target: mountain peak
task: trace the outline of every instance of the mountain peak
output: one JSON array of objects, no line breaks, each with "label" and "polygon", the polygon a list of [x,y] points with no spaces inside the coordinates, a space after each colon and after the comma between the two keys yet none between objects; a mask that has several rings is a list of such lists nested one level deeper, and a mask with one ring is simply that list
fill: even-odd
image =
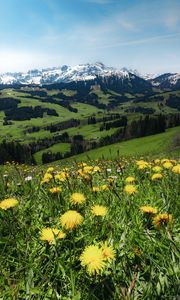
[{"label": "mountain peak", "polygon": [[94,63],[81,64],[74,66],[63,65],[59,67],[48,68],[40,70],[36,69],[32,69],[25,73],[12,73],[8,72],[0,75],[0,85],[11,85],[15,84],[30,85],[37,85],[58,83],[63,82],[65,83],[75,81],[82,81],[92,80],[98,77],[96,76],[105,77],[115,76],[124,81],[125,79],[130,80],[137,77],[142,80],[148,80],[154,86],[159,86],[157,87],[166,86],[177,86],[180,81],[180,74],[176,73],[174,74],[168,73],[161,75],[156,75],[148,74],[144,75],[140,74],[137,70],[129,69],[125,67],[118,70],[112,67],[106,67],[103,63],[98,61]]}]

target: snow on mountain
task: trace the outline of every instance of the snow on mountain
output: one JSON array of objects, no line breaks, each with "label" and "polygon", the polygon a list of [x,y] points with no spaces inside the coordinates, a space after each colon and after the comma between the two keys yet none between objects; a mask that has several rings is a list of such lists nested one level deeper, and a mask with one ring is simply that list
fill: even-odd
[{"label": "snow on mountain", "polygon": [[173,84],[177,84],[177,83],[180,79],[180,74],[178,73],[175,74],[170,76],[169,79],[170,83]]},{"label": "snow on mountain", "polygon": [[111,67],[107,67],[102,63],[99,62],[94,64],[84,64],[78,65],[73,67],[65,65],[61,67],[57,67],[39,70],[31,70],[26,73],[10,73],[0,74],[0,84],[6,85],[17,84],[35,84],[33,85],[47,84],[63,82],[67,82],[85,80],[92,80],[99,76],[108,76],[115,75],[119,77],[125,78],[129,77],[129,71],[124,69],[120,70],[116,70],[116,69]]},{"label": "snow on mountain", "polygon": [[156,87],[163,88],[179,88],[180,86],[180,73],[173,73],[175,74],[170,73],[166,73],[161,75],[157,77],[156,77],[151,80],[151,84]]},{"label": "snow on mountain", "polygon": [[157,74],[155,74],[147,73],[140,76],[141,77],[146,80],[151,80],[156,78],[157,77],[161,75]]},{"label": "snow on mountain", "polygon": [[[137,70],[135,70],[124,68],[118,70],[112,67],[106,67],[102,62],[98,62],[93,64],[83,64],[74,66],[70,66],[64,65],[60,67],[48,68],[40,70],[31,70],[25,73],[8,73],[0,74],[0,85],[25,84],[33,85],[50,84],[55,83],[76,81],[85,80],[94,80],[97,76],[108,77],[114,75],[122,79],[128,79],[138,77],[151,81],[154,86],[159,86],[160,84],[157,78],[159,78],[158,75],[152,74],[141,75]],[[171,85],[176,84],[179,79],[180,74],[167,74],[171,75],[168,80],[169,80]]]}]

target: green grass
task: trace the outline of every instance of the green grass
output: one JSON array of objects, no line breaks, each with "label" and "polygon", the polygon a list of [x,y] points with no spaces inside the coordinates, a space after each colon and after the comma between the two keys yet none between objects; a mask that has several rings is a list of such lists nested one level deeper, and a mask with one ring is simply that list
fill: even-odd
[{"label": "green grass", "polygon": [[82,119],[82,117],[86,117],[86,118],[94,114],[101,114],[102,112],[102,110],[97,108],[94,106],[88,104],[80,103],[74,103],[72,104],[71,105],[71,106],[77,109],[78,109],[78,113],[76,114],[76,118],[78,118]]},{"label": "green grass", "polygon": [[[41,167],[31,167],[16,165],[6,165],[0,168],[0,191],[1,195],[0,206],[0,262],[1,266],[0,287],[0,299],[5,300],[25,299],[30,300],[103,300],[176,299],[179,292],[179,208],[178,190],[179,186],[179,175],[173,172],[172,166],[178,165],[178,161],[173,161],[168,170],[162,161],[155,162],[146,157],[147,168],[140,170],[135,160],[129,159],[91,161],[89,167],[83,168],[71,161],[66,164],[66,180],[61,173],[60,180],[55,179],[55,174],[63,171],[63,165],[59,162],[54,169],[48,170],[48,180],[43,185],[45,170]],[[162,213],[166,214],[159,227],[157,221],[152,213],[144,213],[139,209],[143,206],[151,206],[154,210],[156,217],[160,218]],[[127,176],[134,176],[134,193],[130,194],[125,191]],[[153,167],[158,164],[161,168],[162,179],[152,181]],[[75,191],[84,195],[85,201],[79,204],[72,201],[72,195]],[[106,208],[103,215],[96,216],[91,208],[95,205],[100,205]],[[62,222],[62,216],[70,210],[78,212],[81,218],[67,216],[65,222]],[[15,198],[18,202],[16,206],[12,206],[12,200],[9,208],[4,206],[2,200],[9,198]],[[91,251],[87,258],[82,260],[82,255],[89,246],[95,246],[95,251]],[[43,234],[43,229],[54,228],[58,231],[54,234]],[[56,233],[62,231],[66,234],[61,239]],[[55,194],[49,191],[53,188],[59,188]],[[93,192],[92,187],[99,187],[99,192]],[[71,229],[67,226],[71,224]]]},{"label": "green grass", "polygon": [[[180,127],[176,127],[169,129],[164,133],[162,133],[150,136],[139,138],[134,139],[102,147],[86,152],[82,154],[71,157],[70,160],[74,160],[74,159],[78,160],[97,159],[102,158],[109,159],[113,159],[124,156],[141,156],[149,154],[152,155],[164,155],[162,154],[171,155],[170,148],[171,144],[172,146],[173,138],[180,132]],[[175,152],[176,156],[180,153],[180,149]]]},{"label": "green grass", "polygon": [[100,126],[101,123],[95,123],[97,124],[83,125],[77,127],[71,128],[70,129],[61,131],[61,133],[66,132],[68,132],[69,135],[72,136],[79,134],[79,135],[83,135],[84,138],[88,140],[93,140],[91,139],[97,140],[101,138],[106,136],[111,135],[118,129],[116,128],[112,128],[108,130],[101,131],[99,130]]},{"label": "green grass", "polygon": [[[82,103],[71,103],[72,107],[77,108],[78,112],[77,113],[71,112],[67,109],[57,104],[47,103],[41,102],[41,97],[37,97],[39,99],[27,98],[30,96],[27,92],[31,90],[30,88],[26,88],[20,89],[24,92],[20,94],[17,90],[11,89],[5,89],[1,91],[0,99],[5,97],[12,97],[21,101],[18,105],[18,107],[29,106],[40,106],[44,108],[55,109],[59,116],[49,116],[44,114],[43,118],[32,118],[31,120],[19,121],[12,121],[12,125],[3,126],[4,118],[4,112],[0,111],[0,141],[4,140],[11,141],[15,140],[25,144],[45,138],[53,138],[55,134],[45,130],[45,127],[49,125],[54,124],[68,120],[72,118],[79,119],[81,122],[80,126],[75,128],[69,128],[58,133],[68,132],[69,136],[80,134],[87,140],[98,140],[102,137],[110,136],[117,130],[116,128],[105,131],[99,131],[100,123],[92,125],[87,125],[87,117],[95,116],[97,119],[112,113],[118,113],[122,115],[126,115],[128,119],[128,123],[139,118],[145,116],[139,113],[127,113],[126,110],[130,107],[136,107],[138,106],[155,109],[155,114],[162,113],[156,102],[146,103],[133,103],[133,98],[143,96],[142,94],[133,95],[129,93],[124,94],[129,98],[129,101],[120,105],[111,111],[103,110],[91,105]],[[146,153],[146,146],[139,148],[138,144],[131,147],[131,142],[127,142],[128,144],[122,144],[120,150],[117,146],[109,147],[105,151],[105,155],[109,155],[109,149],[113,148],[112,152],[116,154],[118,150],[124,154],[130,155],[135,152],[128,149],[136,147],[136,153]],[[106,94],[97,86],[93,86],[91,92],[96,93],[98,96],[100,103],[108,104],[110,100],[109,97],[113,95],[122,95],[109,90]],[[59,90],[48,91],[47,89],[36,88],[36,90],[46,91],[49,95],[53,95],[57,101],[56,94],[60,92]],[[166,106],[163,109],[163,113],[167,114],[172,113],[177,113],[177,110]],[[26,133],[27,129],[37,125],[40,129],[38,132]],[[61,92],[68,96],[72,96],[77,92],[75,91],[63,89]],[[170,93],[180,95],[180,91],[173,91],[171,92],[166,92],[160,93],[167,99]],[[98,155],[104,155],[104,149],[100,149]],[[97,151],[89,153],[94,157],[97,155]],[[154,151],[153,145],[152,150]]]},{"label": "green grass", "polygon": [[70,151],[70,144],[68,143],[59,143],[54,145],[50,147],[49,147],[44,150],[39,151],[35,153],[34,157],[37,163],[38,164],[42,164],[42,154],[45,152],[49,152],[49,151],[53,153],[61,152],[59,153],[63,154],[69,151]]}]

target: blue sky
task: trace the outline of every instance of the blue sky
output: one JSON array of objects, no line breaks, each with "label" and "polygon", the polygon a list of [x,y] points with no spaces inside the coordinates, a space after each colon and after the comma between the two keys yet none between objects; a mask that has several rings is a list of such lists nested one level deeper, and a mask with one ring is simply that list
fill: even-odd
[{"label": "blue sky", "polygon": [[1,5],[0,28],[0,73],[7,71],[24,71],[28,69],[66,65],[75,65],[81,63],[93,62],[100,61],[109,66],[135,68],[142,72],[147,73],[180,72],[180,0],[0,0]]}]

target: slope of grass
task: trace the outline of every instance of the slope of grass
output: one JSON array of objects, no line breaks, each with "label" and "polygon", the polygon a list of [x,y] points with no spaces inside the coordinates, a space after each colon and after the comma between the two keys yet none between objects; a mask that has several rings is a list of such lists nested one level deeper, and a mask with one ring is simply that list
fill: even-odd
[{"label": "slope of grass", "polygon": [[[169,129],[164,133],[162,133],[150,136],[139,138],[134,139],[98,148],[79,155],[74,156],[68,159],[72,160],[76,159],[77,160],[87,160],[88,158],[93,159],[103,158],[108,159],[112,159],[123,156],[138,156],[150,154],[151,155],[161,154],[165,154],[169,155],[170,153],[169,147],[172,145],[173,139],[180,131],[180,127],[177,127]],[[180,149],[176,151],[176,155],[180,154]]]},{"label": "slope of grass", "polygon": [[44,150],[39,151],[35,153],[34,157],[37,163],[37,164],[41,164],[42,162],[42,154],[45,152],[49,152],[49,151],[53,153],[61,152],[59,153],[63,154],[69,151],[70,149],[70,144],[68,143],[59,143],[54,145],[50,147],[49,147]]}]

